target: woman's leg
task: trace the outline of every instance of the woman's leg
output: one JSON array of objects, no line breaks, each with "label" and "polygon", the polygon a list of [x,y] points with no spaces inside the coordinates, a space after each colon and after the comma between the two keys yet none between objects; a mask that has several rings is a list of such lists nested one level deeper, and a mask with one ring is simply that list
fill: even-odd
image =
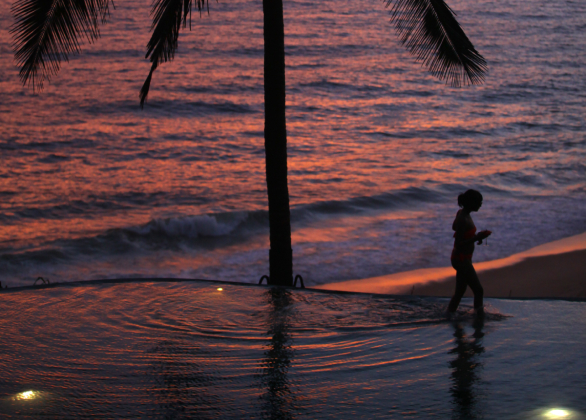
[{"label": "woman's leg", "polygon": [[466,290],[467,286],[465,271],[460,268],[462,268],[460,264],[451,263],[456,270],[456,286],[454,294],[449,304],[448,309],[449,312],[454,312],[456,311],[463,296]]},{"label": "woman's leg", "polygon": [[467,285],[470,287],[474,294],[474,308],[477,310],[481,310],[483,307],[483,288],[480,282],[476,272],[471,262],[470,261],[470,266],[467,272],[466,281],[467,279]]}]

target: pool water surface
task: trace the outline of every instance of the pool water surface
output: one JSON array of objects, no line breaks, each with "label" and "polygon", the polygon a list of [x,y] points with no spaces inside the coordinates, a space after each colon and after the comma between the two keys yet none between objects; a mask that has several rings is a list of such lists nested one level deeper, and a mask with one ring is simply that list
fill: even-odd
[{"label": "pool water surface", "polygon": [[10,419],[106,419],[113,418],[282,419],[427,418],[450,419],[584,419],[586,388],[584,349],[586,345],[586,302],[536,300],[528,301],[487,299],[487,316],[483,323],[473,319],[470,301],[465,299],[456,320],[445,321],[446,299],[327,293],[191,281],[187,282],[134,282],[81,285],[75,284],[40,290],[3,291],[0,297],[0,417]]}]

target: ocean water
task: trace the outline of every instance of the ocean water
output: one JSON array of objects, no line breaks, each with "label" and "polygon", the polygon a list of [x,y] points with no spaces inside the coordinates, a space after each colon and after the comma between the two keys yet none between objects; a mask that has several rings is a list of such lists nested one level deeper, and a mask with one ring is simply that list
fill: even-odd
[{"label": "ocean water", "polygon": [[185,419],[381,419],[503,419],[508,420],[585,419],[584,386],[585,302],[488,300],[486,322],[473,321],[471,301],[466,298],[456,319],[448,323],[443,315],[447,299],[338,294],[198,282],[171,283],[133,282],[3,292],[0,304],[0,414],[3,419]]},{"label": "ocean water", "polygon": [[[546,242],[586,231],[586,120],[586,3],[579,1],[450,1],[466,32],[490,65],[485,85],[454,89],[432,78],[399,44],[382,2],[357,3],[344,0],[325,0],[318,3],[293,0],[285,2],[289,179],[293,225],[294,273],[303,275],[307,285],[375,276],[419,268],[448,266],[457,194],[473,186],[485,196],[483,208],[474,218],[478,228],[494,231],[488,246],[476,248],[475,261],[504,257]],[[149,1],[117,2],[99,40],[65,63],[39,95],[20,85],[12,54],[10,1],[0,0],[0,281],[11,286],[31,284],[38,275],[54,281],[124,277],[183,277],[255,282],[268,271],[268,224],[263,151],[262,14],[260,2],[235,1],[211,3],[209,15],[193,13],[192,30],[182,30],[175,60],[162,66],[155,74],[147,107],[139,109],[138,93],[150,66],[143,56],[149,35]]]}]

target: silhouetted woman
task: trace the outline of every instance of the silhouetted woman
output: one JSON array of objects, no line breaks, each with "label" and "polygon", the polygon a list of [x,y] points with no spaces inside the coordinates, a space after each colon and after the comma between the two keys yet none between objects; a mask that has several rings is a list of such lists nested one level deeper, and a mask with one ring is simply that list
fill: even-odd
[{"label": "silhouetted woman", "polygon": [[457,309],[461,299],[469,285],[474,294],[474,308],[478,316],[483,316],[483,290],[475,270],[472,264],[472,257],[476,241],[480,245],[483,239],[487,238],[492,233],[487,230],[476,233],[476,228],[470,214],[472,212],[478,211],[482,204],[483,197],[480,192],[471,189],[458,196],[458,204],[461,208],[457,213],[452,228],[455,231],[454,236],[455,240],[451,258],[452,265],[456,271],[456,287],[454,295],[451,300],[448,309],[448,313],[454,313]]}]

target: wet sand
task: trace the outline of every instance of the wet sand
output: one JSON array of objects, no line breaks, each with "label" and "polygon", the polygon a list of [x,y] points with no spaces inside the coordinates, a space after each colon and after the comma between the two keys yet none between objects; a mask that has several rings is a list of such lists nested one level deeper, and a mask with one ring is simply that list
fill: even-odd
[{"label": "wet sand", "polygon": [[[554,255],[528,258],[514,265],[480,272],[479,277],[487,297],[549,297],[586,298],[586,250]],[[455,287],[455,275],[446,280],[415,286],[414,294],[429,296],[451,296]],[[472,296],[471,290],[467,290],[466,296]]]},{"label": "wet sand", "polygon": [[[503,259],[474,264],[487,297],[558,298],[586,298],[586,233],[539,246],[524,252]],[[329,284],[315,287],[321,289],[376,293],[409,294],[428,296],[451,296],[455,286],[455,270],[449,267],[418,270],[367,279],[355,280]],[[472,296],[469,289],[465,296]]]}]

